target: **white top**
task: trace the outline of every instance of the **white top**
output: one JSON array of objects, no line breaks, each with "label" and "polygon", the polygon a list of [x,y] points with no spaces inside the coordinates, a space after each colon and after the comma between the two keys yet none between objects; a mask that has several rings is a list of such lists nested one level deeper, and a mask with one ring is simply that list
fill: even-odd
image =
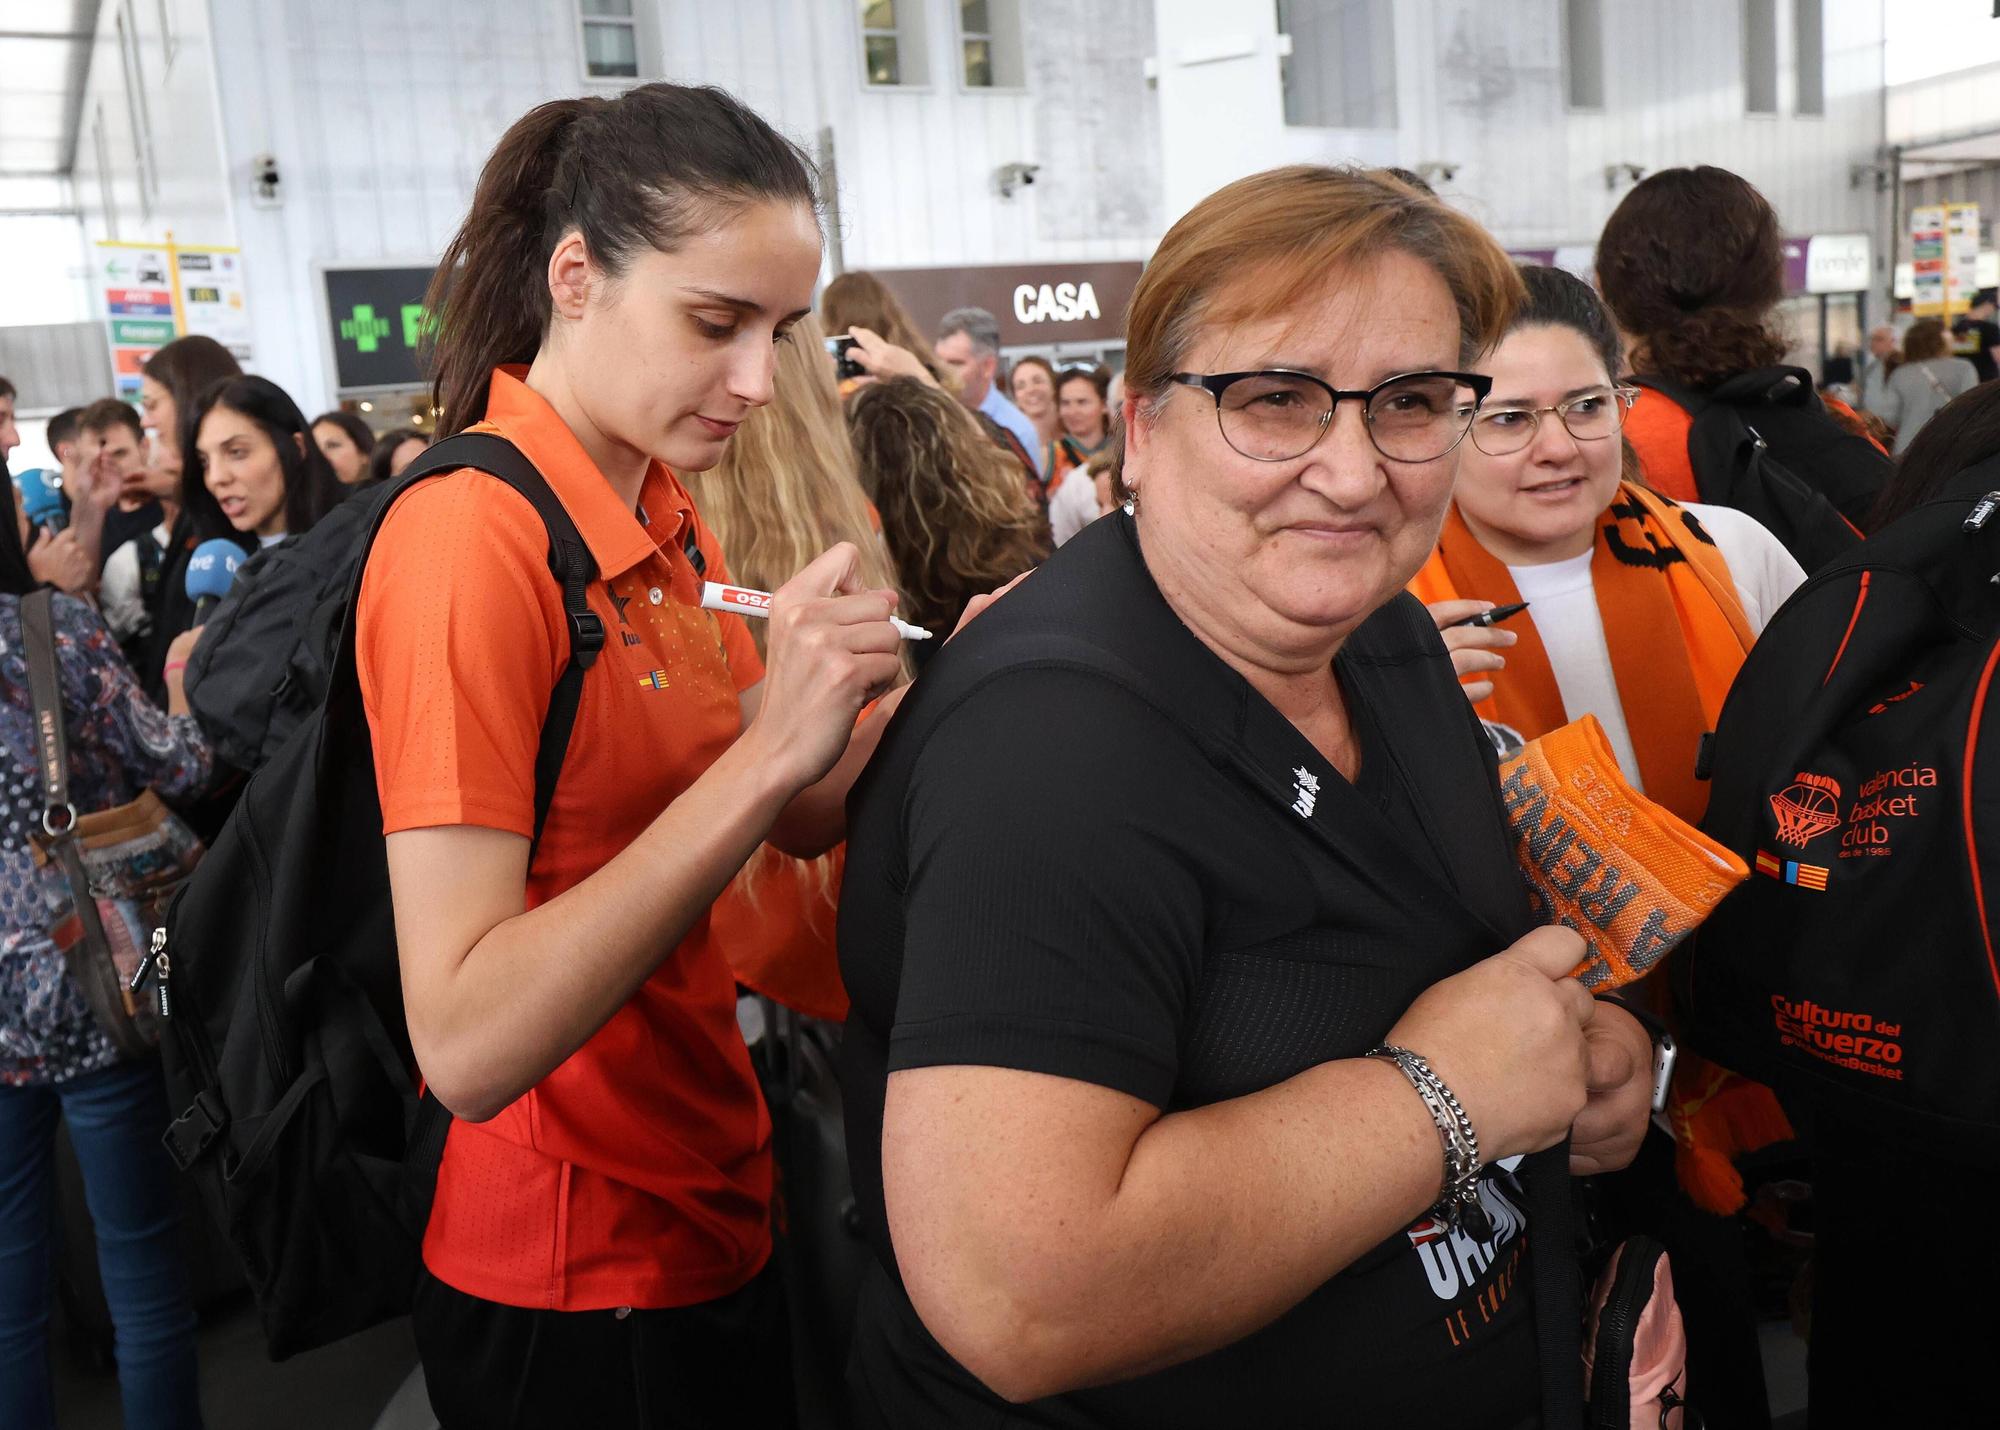
[{"label": "white top", "polygon": [[163,522],[145,537],[134,538],[124,543],[107,559],[100,578],[99,601],[106,624],[120,642],[126,642],[150,629],[150,616],[142,596],[142,577],[136,541],[150,538],[164,553],[171,538],[170,528]]},{"label": "white top", "polygon": [[1084,467],[1077,467],[1066,474],[1055,494],[1049,501],[1048,512],[1055,545],[1060,546],[1098,518],[1099,512],[1096,482]]},{"label": "white top", "polygon": [[[1536,566],[1509,566],[1509,571],[1545,646],[1569,719],[1591,714],[1599,720],[1628,783],[1643,792],[1640,768],[1620,700],[1591,576],[1592,551],[1575,558]],[[1702,504],[1683,503],[1713,538],[1726,563],[1753,633],[1760,634],[1774,612],[1805,579],[1805,573],[1777,538],[1753,518],[1735,509]]]}]

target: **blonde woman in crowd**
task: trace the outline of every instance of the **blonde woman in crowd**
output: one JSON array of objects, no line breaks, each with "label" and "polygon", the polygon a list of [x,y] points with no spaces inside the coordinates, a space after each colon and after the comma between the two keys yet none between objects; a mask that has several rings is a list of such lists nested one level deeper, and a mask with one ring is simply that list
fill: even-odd
[{"label": "blonde woman in crowd", "polygon": [[[779,346],[772,402],[745,419],[717,466],[682,478],[703,517],[716,533],[737,584],[773,591],[827,548],[845,540],[858,548],[863,580],[872,588],[892,588],[897,584],[874,510],[861,488],[822,327],[808,315]],[[810,1016],[839,1020],[848,1007],[835,959],[834,917],[844,849],[839,847],[811,861],[785,855],[763,844],[713,908],[713,928],[740,983]],[[751,632],[762,654],[768,633],[764,622],[751,622]]]}]

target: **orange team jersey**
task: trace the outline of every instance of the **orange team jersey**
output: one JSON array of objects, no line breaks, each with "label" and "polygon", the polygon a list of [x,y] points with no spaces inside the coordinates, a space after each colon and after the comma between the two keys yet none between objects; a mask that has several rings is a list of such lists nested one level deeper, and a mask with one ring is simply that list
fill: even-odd
[{"label": "orange team jersey", "polygon": [[[734,982],[705,914],[624,1006],[576,1052],[488,1123],[452,1123],[423,1250],[427,1268],[450,1287],[504,1305],[570,1311],[692,1305],[744,1286],[768,1260],[773,1176],[768,1117],[736,1022]],[[425,480],[395,502],[370,553],[360,599],[359,664],[386,832],[468,824],[532,836],[534,755],[551,691],[567,657],[566,622],[542,524],[529,504],[495,477],[466,469]],[[762,679],[762,666],[743,619],[700,609],[701,579],[682,547],[692,532],[712,580],[728,581],[717,545],[672,472],[655,462],[645,476],[637,515],[625,507],[553,410],[509,368],[493,375],[485,430],[510,438],[540,471],[575,523],[599,570],[587,600],[606,625],[607,645],[585,677],[576,724],[525,895],[530,910],[574,887],[623,851],[740,733],[739,693]]]},{"label": "orange team jersey", "polygon": [[771,849],[760,850],[718,898],[711,912],[715,940],[724,952],[739,983],[809,1017],[843,1022],[848,1012],[848,999],[839,969],[836,943],[837,899],[845,858],[845,844],[828,851],[825,869]]},{"label": "orange team jersey", "polygon": [[[1657,390],[1642,388],[1627,418],[1623,433],[1639,458],[1646,483],[1656,491],[1684,504],[1702,502],[1688,452],[1688,439],[1693,420],[1691,413]],[[1836,398],[1822,397],[1829,414],[1847,430],[1864,437],[1879,450],[1887,450],[1865,432],[1853,410]]]}]

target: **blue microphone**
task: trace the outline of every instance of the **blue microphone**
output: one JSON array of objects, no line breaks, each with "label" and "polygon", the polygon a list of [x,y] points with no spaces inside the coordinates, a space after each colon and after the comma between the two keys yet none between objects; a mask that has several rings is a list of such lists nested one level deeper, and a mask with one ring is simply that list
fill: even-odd
[{"label": "blue microphone", "polygon": [[64,530],[68,523],[68,514],[60,488],[60,472],[37,468],[23,471],[16,479],[24,511],[30,523],[41,527],[52,536]]},{"label": "blue microphone", "polygon": [[185,594],[195,602],[194,625],[204,624],[214,608],[230,589],[235,575],[245,558],[241,547],[226,539],[216,538],[201,543],[190,556],[184,583]]}]

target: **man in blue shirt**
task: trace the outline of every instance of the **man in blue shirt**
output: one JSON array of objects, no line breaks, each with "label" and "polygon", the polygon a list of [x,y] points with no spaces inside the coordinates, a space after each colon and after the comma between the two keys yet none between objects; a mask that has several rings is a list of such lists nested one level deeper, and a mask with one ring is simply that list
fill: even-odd
[{"label": "man in blue shirt", "polygon": [[1045,478],[1043,441],[1032,423],[1000,390],[996,381],[1000,344],[999,326],[993,314],[981,308],[965,307],[949,311],[942,320],[934,350],[938,358],[954,372],[960,384],[959,399],[963,404],[992,418],[1016,437],[1037,467],[1038,474]]}]

